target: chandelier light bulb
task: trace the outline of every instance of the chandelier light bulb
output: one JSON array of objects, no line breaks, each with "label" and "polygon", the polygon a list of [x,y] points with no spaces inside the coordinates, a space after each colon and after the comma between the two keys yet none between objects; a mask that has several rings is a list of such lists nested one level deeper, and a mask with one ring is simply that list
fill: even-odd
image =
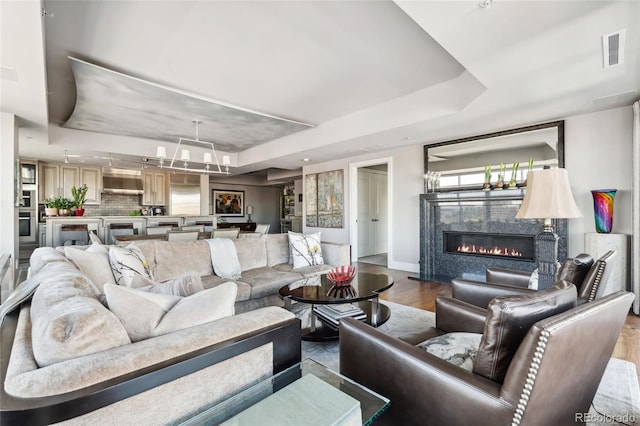
[{"label": "chandelier light bulb", "polygon": [[223,159],[223,165],[225,166],[229,166],[231,164],[230,159],[231,158],[227,155],[224,155],[222,161]]},{"label": "chandelier light bulb", "polygon": [[161,159],[165,159],[167,156],[166,148],[163,146],[158,146],[157,149],[156,157]]},{"label": "chandelier light bulb", "polygon": [[185,149],[184,148],[181,152],[181,160],[185,161],[189,161],[190,159],[190,154],[189,150]]},{"label": "chandelier light bulb", "polygon": [[204,163],[207,164],[211,164],[212,162],[212,158],[211,153],[207,153],[209,152],[205,153],[204,154]]}]

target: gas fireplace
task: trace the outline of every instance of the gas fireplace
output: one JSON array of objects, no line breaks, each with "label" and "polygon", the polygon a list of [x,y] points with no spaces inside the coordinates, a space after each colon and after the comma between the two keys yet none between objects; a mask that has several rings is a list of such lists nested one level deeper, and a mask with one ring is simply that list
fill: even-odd
[{"label": "gas fireplace", "polygon": [[[535,249],[535,237],[542,227],[542,220],[524,220],[515,218],[523,199],[524,191],[518,189],[499,191],[465,191],[428,193],[421,196],[421,262],[420,279],[436,281],[446,283],[457,277],[484,281],[486,268],[493,267],[531,271],[536,268]],[[559,236],[558,259],[566,259],[566,220],[554,220],[555,229]]]},{"label": "gas fireplace", "polygon": [[445,253],[454,253],[464,255],[501,257],[513,260],[535,260],[535,237],[532,235],[496,234],[476,232],[460,232],[444,231],[443,240],[443,249]]}]

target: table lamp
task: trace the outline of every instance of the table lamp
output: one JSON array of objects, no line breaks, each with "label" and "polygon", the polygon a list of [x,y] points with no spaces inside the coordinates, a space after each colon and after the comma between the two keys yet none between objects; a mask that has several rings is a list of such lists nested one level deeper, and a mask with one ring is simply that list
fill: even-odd
[{"label": "table lamp", "polygon": [[520,219],[544,219],[543,231],[536,235],[536,246],[535,250],[538,269],[538,289],[544,289],[554,284],[556,280],[557,262],[558,235],[554,232],[552,219],[565,219],[582,217],[573,197],[566,169],[558,168],[554,169],[546,168],[542,170],[530,172],[527,177],[527,187],[524,199],[516,217]]},{"label": "table lamp", "polygon": [[253,213],[253,206],[251,205],[247,205],[246,210],[247,216],[248,214],[248,220],[247,220],[250,224],[251,220],[251,216]]}]

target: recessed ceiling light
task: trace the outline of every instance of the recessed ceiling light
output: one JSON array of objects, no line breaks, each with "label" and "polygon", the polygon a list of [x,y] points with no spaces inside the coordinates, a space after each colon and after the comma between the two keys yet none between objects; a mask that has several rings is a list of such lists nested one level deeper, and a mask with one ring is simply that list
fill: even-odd
[{"label": "recessed ceiling light", "polygon": [[310,158],[303,158],[302,161],[305,162],[309,162],[310,160]]},{"label": "recessed ceiling light", "polygon": [[493,2],[493,0],[481,0],[479,4],[479,7],[486,9],[490,8]]},{"label": "recessed ceiling light", "polygon": [[407,136],[403,138],[405,139],[403,140],[410,140],[414,138],[411,136]]}]

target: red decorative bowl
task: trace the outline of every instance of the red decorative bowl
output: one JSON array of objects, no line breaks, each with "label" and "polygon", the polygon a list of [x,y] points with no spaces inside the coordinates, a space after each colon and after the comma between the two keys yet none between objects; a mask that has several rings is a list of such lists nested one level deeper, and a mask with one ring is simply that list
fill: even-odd
[{"label": "red decorative bowl", "polygon": [[356,273],[356,267],[349,265],[344,265],[327,272],[327,279],[335,286],[346,286],[350,284],[354,277]]}]

